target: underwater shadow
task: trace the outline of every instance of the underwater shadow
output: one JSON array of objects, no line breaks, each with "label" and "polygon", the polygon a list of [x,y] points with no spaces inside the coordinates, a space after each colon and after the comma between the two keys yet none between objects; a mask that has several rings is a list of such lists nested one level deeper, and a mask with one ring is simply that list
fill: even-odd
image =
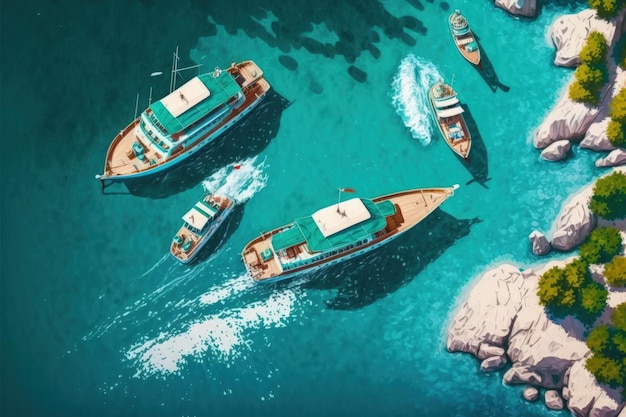
[{"label": "underwater shadow", "polygon": [[395,291],[408,283],[458,240],[468,235],[473,224],[480,222],[478,218],[466,220],[459,220],[438,208],[422,222],[393,241],[375,251],[320,271],[302,286],[307,289],[330,290],[337,290],[337,296],[326,301],[327,308],[341,310],[356,310],[369,305]]},{"label": "underwater shadow", "polygon": [[207,149],[198,152],[165,173],[145,178],[133,179],[124,181],[129,193],[138,196],[156,199],[164,198],[192,188],[220,168],[262,152],[276,135],[280,127],[281,115],[292,104],[278,93],[271,89],[264,100],[249,115],[218,138],[213,144],[207,145]]},{"label": "underwater shadow", "polygon": [[[269,47],[278,49],[285,54],[289,54],[292,50],[305,50],[312,55],[318,55],[330,59],[344,57],[348,73],[358,82],[364,82],[367,78],[367,74],[359,68],[353,65],[363,53],[368,53],[376,60],[382,53],[376,45],[383,34],[390,39],[399,40],[409,46],[417,45],[416,36],[426,36],[427,29],[424,23],[413,15],[397,16],[392,15],[380,0],[320,0],[313,2],[306,0],[297,0],[286,2],[271,0],[238,0],[237,10],[245,10],[245,13],[236,12],[232,7],[214,7],[211,3],[198,0],[192,0],[192,5],[197,12],[208,17],[209,33],[217,33],[217,26],[222,26],[228,34],[235,34],[241,29],[249,38],[257,38],[266,43]],[[289,70],[296,70],[298,62],[291,56],[285,55],[278,61]],[[411,0],[410,4],[419,11],[423,11],[424,7],[419,0]]]},{"label": "underwater shadow", "polygon": [[468,185],[475,181],[482,186],[488,188],[485,183],[490,180],[489,175],[488,153],[486,147],[474,118],[469,108],[463,104],[462,106],[465,111],[463,115],[472,139],[472,145],[468,161],[464,161],[459,156],[459,159],[463,161],[463,164],[473,178],[465,184]]},{"label": "underwater shadow", "polygon": [[481,54],[480,63],[478,66],[474,66],[478,72],[487,84],[494,93],[499,89],[505,92],[509,92],[510,88],[500,82],[494,67],[487,53],[483,47],[480,43],[480,39],[475,33],[474,35],[479,46]]},{"label": "underwater shadow", "polygon": [[203,262],[209,258],[219,250],[230,238],[237,230],[243,217],[245,207],[245,203],[241,203],[236,205],[230,214],[225,220],[218,231],[212,236],[206,244],[196,256],[194,260],[188,265],[195,265]]}]

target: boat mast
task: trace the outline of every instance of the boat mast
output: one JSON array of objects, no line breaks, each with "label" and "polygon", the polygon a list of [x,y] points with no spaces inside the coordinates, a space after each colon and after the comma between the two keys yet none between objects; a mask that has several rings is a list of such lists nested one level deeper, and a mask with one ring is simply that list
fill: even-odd
[{"label": "boat mast", "polygon": [[179,47],[177,46],[174,54],[173,55],[173,60],[171,72],[170,83],[170,94],[176,89],[176,79],[180,72],[190,69],[196,68],[201,66],[204,64],[199,64],[187,67],[182,68],[178,68],[178,62],[180,58],[178,54]]}]

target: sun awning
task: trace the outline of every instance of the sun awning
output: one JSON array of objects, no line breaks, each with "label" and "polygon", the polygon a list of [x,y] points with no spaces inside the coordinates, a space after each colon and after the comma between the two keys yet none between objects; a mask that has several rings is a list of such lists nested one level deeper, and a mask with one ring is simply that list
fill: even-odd
[{"label": "sun awning", "polygon": [[319,228],[323,236],[327,237],[370,218],[371,215],[363,203],[360,198],[354,198],[349,200],[341,202],[317,211],[311,216]]},{"label": "sun awning", "polygon": [[445,118],[454,116],[463,113],[464,111],[462,107],[458,106],[450,109],[441,110],[437,110],[437,116],[441,118]]},{"label": "sun awning", "polygon": [[195,205],[195,208],[199,210],[204,214],[212,218],[216,215],[218,210],[206,204],[202,201],[198,201]]},{"label": "sun awning", "polygon": [[161,100],[166,109],[176,118],[205,99],[210,96],[210,91],[206,86],[199,78],[195,77],[185,84]]},{"label": "sun awning", "polygon": [[207,216],[206,216],[194,207],[185,214],[182,219],[191,226],[197,229],[202,230],[209,220]]},{"label": "sun awning", "polygon": [[435,105],[440,108],[442,108],[454,105],[458,103],[459,103],[459,101],[456,97],[452,97],[452,98],[441,100],[435,100]]}]

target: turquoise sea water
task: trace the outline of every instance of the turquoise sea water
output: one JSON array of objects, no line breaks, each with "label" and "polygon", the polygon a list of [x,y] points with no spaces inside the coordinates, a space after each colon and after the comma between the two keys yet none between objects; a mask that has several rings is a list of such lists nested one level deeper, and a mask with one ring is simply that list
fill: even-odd
[{"label": "turquoise sea water", "polygon": [[[602,173],[593,164],[595,154],[574,148],[574,156],[562,163],[544,163],[532,146],[532,133],[558,97],[572,71],[555,67],[546,29],[557,15],[578,10],[582,3],[544,1],[536,19],[515,19],[486,1],[257,1],[168,3],[152,0],[135,2],[4,4],[2,18],[1,360],[2,416],[271,416],[304,415],[343,416],[552,416],[542,404],[527,404],[521,398],[521,388],[503,386],[500,373],[482,374],[474,358],[445,351],[446,326],[459,298],[482,270],[508,260],[524,268],[545,260],[532,256],[527,237],[534,228],[546,232],[567,196]],[[138,92],[141,106],[167,92],[171,53],[179,45],[182,66],[200,64],[208,71],[236,60],[253,59],[263,68],[274,90],[259,109],[212,148],[160,178],[108,187],[104,195],[93,175],[101,172],[109,141],[132,119]],[[337,187],[355,187],[358,196],[370,197],[410,188],[456,185],[461,185],[455,196],[415,229],[378,251],[313,276],[267,287],[253,285],[238,257],[243,246],[258,234],[334,202]],[[194,265],[181,266],[168,255],[168,246],[182,216],[206,188],[236,193],[240,207]],[[475,138],[469,165],[456,158],[440,139],[426,109],[426,85],[442,76],[449,82],[453,76]],[[466,63],[452,46],[445,19],[457,7],[466,14],[480,40],[485,64],[481,73]],[[165,71],[162,77],[149,77],[153,71]]]}]

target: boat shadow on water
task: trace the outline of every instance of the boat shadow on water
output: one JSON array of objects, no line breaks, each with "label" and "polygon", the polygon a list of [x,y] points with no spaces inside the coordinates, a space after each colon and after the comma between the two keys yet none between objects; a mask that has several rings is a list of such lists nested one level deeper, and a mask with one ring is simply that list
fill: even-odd
[{"label": "boat shadow on water", "polygon": [[337,296],[325,302],[329,309],[346,310],[356,310],[371,304],[407,284],[458,240],[469,234],[472,225],[481,221],[477,218],[466,220],[459,220],[438,208],[436,211],[415,227],[388,244],[372,252],[310,275],[303,287],[308,289],[329,290],[337,290]]},{"label": "boat shadow on water", "polygon": [[494,94],[498,89],[504,92],[508,92],[511,88],[501,83],[493,65],[489,58],[489,57],[485,50],[480,43],[480,38],[474,33],[477,42],[480,45],[481,57],[479,66],[474,66],[481,76],[485,81]]},{"label": "boat shadow on water", "polygon": [[[488,153],[486,147],[475,120],[472,115],[469,107],[463,104],[462,106],[464,110],[463,116],[472,139],[472,145],[470,154],[468,160],[462,162],[473,178],[465,184],[467,185],[476,182],[482,186],[488,188],[485,183],[490,180],[489,175]],[[463,159],[457,156],[461,160]]]},{"label": "boat shadow on water", "polygon": [[[198,152],[165,173],[144,178],[125,180],[124,183],[129,193],[138,196],[156,199],[170,196],[192,188],[205,179],[218,169],[246,158],[259,154],[278,133],[282,114],[292,103],[272,89],[267,94],[263,102],[239,123],[217,138],[214,143],[207,145],[207,148]],[[105,191],[104,194],[120,194]]]}]

